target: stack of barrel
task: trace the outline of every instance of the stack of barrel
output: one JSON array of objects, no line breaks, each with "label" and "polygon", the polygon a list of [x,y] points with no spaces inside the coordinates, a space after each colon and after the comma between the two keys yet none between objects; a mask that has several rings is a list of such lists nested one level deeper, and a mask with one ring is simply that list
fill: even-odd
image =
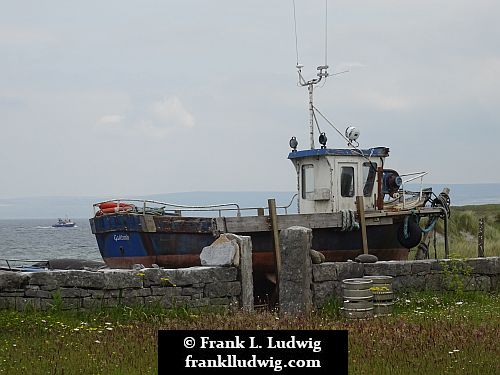
[{"label": "stack of barrel", "polygon": [[365,276],[361,278],[346,279],[342,281],[342,286],[343,304],[342,311],[346,317],[355,319],[370,318],[374,316],[385,316],[391,314],[393,305],[392,276]]},{"label": "stack of barrel", "polygon": [[373,284],[371,287],[371,291],[373,292],[373,302],[374,312],[373,310],[375,316],[384,316],[391,315],[392,313],[394,302],[394,297],[392,285],[393,278],[390,276],[365,276],[362,278],[366,279],[371,280]]},{"label": "stack of barrel", "polygon": [[359,319],[362,318],[370,318],[374,316],[373,297],[373,293],[370,289],[373,284],[372,280],[361,278],[344,279],[342,282],[343,305],[342,310],[345,316],[349,318]]}]

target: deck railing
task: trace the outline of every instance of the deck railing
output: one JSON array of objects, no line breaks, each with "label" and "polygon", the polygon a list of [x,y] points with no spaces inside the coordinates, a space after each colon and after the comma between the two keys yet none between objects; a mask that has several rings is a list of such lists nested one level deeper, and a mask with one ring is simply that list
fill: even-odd
[{"label": "deck railing", "polygon": [[[402,179],[402,183],[401,187],[402,193],[403,209],[406,208],[406,194],[405,184],[415,180],[420,179],[419,200],[421,200],[423,195],[423,177],[429,173],[427,172],[415,172],[411,173],[401,174],[400,176]],[[404,177],[408,177],[406,179],[402,178]]]},{"label": "deck railing", "polygon": [[[96,203],[93,205],[94,211],[94,216],[99,210],[99,205],[110,202],[116,203],[116,212],[120,212],[121,208],[120,204],[128,204],[133,205],[136,209],[140,207],[143,209],[141,213],[139,209],[137,212],[131,211],[131,213],[146,215],[149,210],[162,210],[169,214],[182,216],[182,213],[191,212],[189,213],[200,212],[216,212],[220,218],[223,212],[236,212],[236,216],[240,217],[243,211],[257,211],[258,215],[264,215],[266,210],[269,211],[269,207],[240,207],[240,205],[236,203],[226,203],[207,205],[184,205],[145,199],[132,199],[121,198],[117,199],[112,199]],[[286,214],[297,196],[295,193],[287,205],[279,206],[275,207],[279,210],[281,210]],[[151,205],[155,205],[155,207],[151,207]]]}]

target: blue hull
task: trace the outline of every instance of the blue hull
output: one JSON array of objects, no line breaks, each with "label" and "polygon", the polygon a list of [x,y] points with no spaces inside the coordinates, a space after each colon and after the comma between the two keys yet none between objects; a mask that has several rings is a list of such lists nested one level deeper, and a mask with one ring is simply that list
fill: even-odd
[{"label": "blue hull", "polygon": [[[110,267],[128,268],[135,264],[150,266],[154,264],[164,267],[188,267],[200,264],[199,255],[204,246],[209,246],[220,235],[214,218],[144,215],[117,213],[93,217],[90,221],[92,231],[95,235],[103,259]],[[315,228],[313,232],[313,248],[322,251],[328,261],[344,261],[362,253],[360,231],[342,232],[337,228]],[[397,232],[400,222],[387,225],[376,225],[367,228],[370,252],[376,255],[381,260],[398,260],[407,258],[408,252],[397,240]],[[248,232],[235,232],[235,234],[250,236],[252,240],[254,269],[273,270],[273,239],[271,231],[260,231]]]}]

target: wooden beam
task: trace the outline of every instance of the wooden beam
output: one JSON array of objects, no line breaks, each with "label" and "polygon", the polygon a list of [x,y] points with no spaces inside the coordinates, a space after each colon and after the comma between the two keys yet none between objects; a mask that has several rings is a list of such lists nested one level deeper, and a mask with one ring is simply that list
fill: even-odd
[{"label": "wooden beam", "polygon": [[356,199],[358,214],[360,221],[361,232],[362,240],[363,252],[364,254],[368,254],[367,234],[366,229],[366,224],[364,208],[364,197],[362,196],[357,196]]},{"label": "wooden beam", "polygon": [[274,261],[276,273],[276,291],[278,294],[279,288],[279,282],[281,270],[281,253],[279,239],[278,220],[276,210],[276,204],[275,199],[268,199],[269,215],[270,220],[271,224],[271,229],[273,234],[274,250]]},{"label": "wooden beam", "polygon": [[485,224],[484,226],[485,221],[484,217],[483,217],[479,219],[478,238],[478,257],[484,257],[484,232]]},{"label": "wooden beam", "polygon": [[[278,230],[282,230],[292,226],[301,226],[313,229],[322,228],[340,228],[342,225],[341,213],[323,213],[321,214],[299,214],[277,215],[278,221]],[[243,216],[241,217],[232,217],[216,218],[217,228],[220,232],[239,233],[266,232],[271,230],[268,216]],[[390,215],[372,214],[365,214],[366,226],[377,225],[385,225],[392,224],[393,220]]]},{"label": "wooden beam", "polygon": [[[336,228],[341,226],[341,213],[327,213],[323,214],[299,214],[277,215],[278,221],[278,231],[289,227],[298,225],[313,229],[318,228]],[[233,233],[244,233],[265,231],[269,231],[270,227],[267,216],[247,216],[243,217],[226,217],[225,221],[226,231]]]}]

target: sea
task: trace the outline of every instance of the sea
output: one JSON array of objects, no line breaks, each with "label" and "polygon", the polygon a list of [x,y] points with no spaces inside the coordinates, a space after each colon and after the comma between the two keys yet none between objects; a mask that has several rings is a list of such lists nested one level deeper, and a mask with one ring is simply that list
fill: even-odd
[{"label": "sea", "polygon": [[61,228],[53,228],[52,225],[58,220],[40,219],[25,219],[5,220],[0,220],[0,260],[0,266],[6,266],[5,259],[45,260],[57,258],[73,258],[91,260],[102,261],[95,238],[91,231],[88,219],[73,219],[76,225],[75,227]]},{"label": "sea", "polygon": [[[95,237],[91,232],[89,221],[89,217],[93,216],[92,203],[99,200],[94,198],[53,198],[13,199],[0,199],[0,267],[5,265],[3,259],[21,259],[44,260],[59,258],[73,258],[98,261],[102,261]],[[239,202],[242,207],[266,207],[268,198],[275,197],[278,205],[288,205],[294,192],[194,192],[190,193],[175,193],[144,198],[166,202],[190,204],[232,202]],[[500,184],[452,184],[450,197],[453,206],[474,205],[494,203],[500,204]],[[69,215],[76,224],[74,228],[53,228],[52,226],[61,215]],[[433,191],[437,193],[441,191],[444,185],[432,185]],[[290,206],[289,213],[296,212],[296,201]],[[44,217],[40,219],[33,218],[33,216]],[[82,218],[76,220],[73,216]],[[418,189],[418,185],[412,188]]]}]

